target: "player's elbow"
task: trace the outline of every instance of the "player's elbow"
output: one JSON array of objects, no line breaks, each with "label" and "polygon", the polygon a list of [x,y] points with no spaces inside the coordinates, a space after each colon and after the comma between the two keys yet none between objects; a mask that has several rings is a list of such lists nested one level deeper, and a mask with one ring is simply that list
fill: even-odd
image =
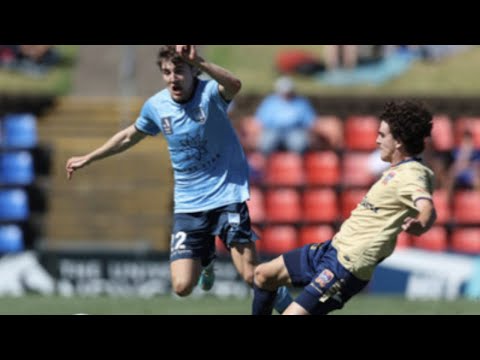
[{"label": "player's elbow", "polygon": [[242,83],[240,79],[236,78],[234,79],[233,79],[229,87],[229,92],[233,95],[235,95],[239,93],[242,87]]}]

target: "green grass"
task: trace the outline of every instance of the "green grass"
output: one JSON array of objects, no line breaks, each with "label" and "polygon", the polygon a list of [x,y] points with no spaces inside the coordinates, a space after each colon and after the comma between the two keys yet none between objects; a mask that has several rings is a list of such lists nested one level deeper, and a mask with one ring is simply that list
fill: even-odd
[{"label": "green grass", "polygon": [[14,94],[56,95],[64,95],[68,93],[71,88],[72,80],[72,72],[78,50],[78,46],[74,45],[56,45],[63,59],[65,64],[56,66],[43,76],[39,77],[34,77],[14,71],[0,71],[0,87],[3,93]]},{"label": "green grass", "polygon": [[[468,51],[435,63],[429,63],[418,61],[403,75],[381,86],[360,86],[336,87],[324,85],[311,78],[299,76],[296,77],[297,87],[300,93],[311,95],[344,95],[399,96],[403,95],[414,96],[428,95],[455,96],[478,96],[480,90],[480,47],[475,47]],[[242,80],[244,86],[242,90],[243,94],[255,93],[260,94],[265,94],[271,91],[273,82],[277,76],[274,66],[274,59],[279,50],[287,48],[297,48],[309,50],[322,59],[322,45],[209,45],[204,47],[204,53],[208,59],[230,70]]]},{"label": "green grass", "polygon": [[[0,298],[0,315],[13,314],[22,315],[31,314],[44,315],[48,314],[61,315],[68,315],[78,313],[84,313],[92,315],[134,314],[145,315],[249,315],[251,306],[251,299],[239,299],[233,298],[221,299],[210,297],[180,299],[169,296],[164,296],[151,299],[129,298],[95,297],[77,297],[71,298],[57,297],[25,296],[27,297],[14,298],[6,297]],[[466,300],[446,301],[409,301],[400,297],[363,296],[352,299],[342,310],[332,313],[338,315],[455,315],[480,314],[480,302]]]}]

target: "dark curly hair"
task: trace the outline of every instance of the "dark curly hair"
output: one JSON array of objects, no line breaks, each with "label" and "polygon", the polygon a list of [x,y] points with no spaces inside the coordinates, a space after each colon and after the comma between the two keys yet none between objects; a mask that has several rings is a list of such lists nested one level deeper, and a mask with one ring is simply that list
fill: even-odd
[{"label": "dark curly hair", "polygon": [[389,102],[386,104],[383,112],[380,116],[380,120],[385,121],[389,126],[391,132],[394,139],[401,142],[409,155],[417,155],[424,151],[425,143],[425,138],[430,136],[432,128],[432,113],[426,108],[424,104],[414,101],[404,101],[399,103]]}]

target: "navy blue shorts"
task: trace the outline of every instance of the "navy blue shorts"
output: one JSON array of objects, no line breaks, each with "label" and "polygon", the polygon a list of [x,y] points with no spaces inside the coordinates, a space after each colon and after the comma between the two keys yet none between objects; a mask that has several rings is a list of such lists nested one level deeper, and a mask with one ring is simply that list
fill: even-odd
[{"label": "navy blue shorts", "polygon": [[219,236],[222,241],[229,250],[233,244],[246,244],[257,240],[259,238],[251,228],[251,223],[248,210],[246,203],[237,203],[206,211],[193,213],[182,213],[174,214],[174,220],[173,233],[171,239],[171,244],[170,261],[181,259],[201,259],[202,266],[208,265],[215,257],[215,236]]},{"label": "navy blue shorts", "polygon": [[294,301],[306,309],[311,315],[323,315],[340,308],[354,295],[361,291],[369,282],[357,278],[351,273],[343,267],[337,259],[337,251],[331,244],[331,240],[326,242],[307,245],[289,252],[283,255],[284,261],[292,282],[295,287],[304,287],[304,289]]}]

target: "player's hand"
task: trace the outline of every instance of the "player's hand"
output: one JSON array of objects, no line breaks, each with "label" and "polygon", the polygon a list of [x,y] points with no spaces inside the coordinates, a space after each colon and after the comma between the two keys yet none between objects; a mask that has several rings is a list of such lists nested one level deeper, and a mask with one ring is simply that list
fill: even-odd
[{"label": "player's hand", "polygon": [[417,218],[410,217],[406,217],[403,224],[402,229],[407,232],[414,235],[421,235],[425,230],[424,226],[421,223]]},{"label": "player's hand", "polygon": [[83,167],[87,165],[89,161],[88,157],[86,156],[77,156],[69,159],[66,164],[67,177],[69,181],[72,178],[74,171]]},{"label": "player's hand", "polygon": [[182,56],[182,58],[188,61],[195,61],[197,57],[197,52],[196,45],[176,45],[176,52]]}]

